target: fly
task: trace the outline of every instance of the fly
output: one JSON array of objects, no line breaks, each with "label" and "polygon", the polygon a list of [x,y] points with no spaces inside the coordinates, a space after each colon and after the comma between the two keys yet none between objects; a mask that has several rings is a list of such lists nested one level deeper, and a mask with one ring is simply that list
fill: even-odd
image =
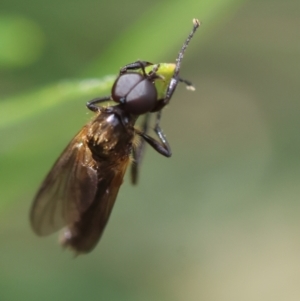
[{"label": "fly", "polygon": [[[97,245],[107,223],[114,204],[126,170],[130,162],[130,156],[134,157],[131,169],[132,184],[137,184],[138,170],[146,142],[159,153],[166,157],[171,157],[171,150],[168,142],[160,127],[161,110],[168,104],[179,82],[185,83],[189,89],[194,89],[190,82],[179,77],[179,71],[184,52],[190,41],[200,24],[198,20],[193,19],[193,29],[185,41],[179,53],[175,64],[155,64],[145,61],[137,61],[126,65],[120,69],[119,75],[113,85],[110,96],[93,99],[87,103],[87,108],[96,114],[95,118],[81,129],[61,154],[44,180],[36,195],[31,208],[30,217],[32,229],[37,235],[44,236],[64,228],[61,239],[61,244],[72,249],[77,254],[90,252]],[[159,140],[148,135],[149,114],[156,112],[156,121],[154,130]],[[141,115],[145,115],[142,130],[134,128],[137,118]],[[118,104],[112,106],[102,107],[98,104],[112,100]],[[137,147],[133,147],[134,136],[141,136],[141,142]]]}]

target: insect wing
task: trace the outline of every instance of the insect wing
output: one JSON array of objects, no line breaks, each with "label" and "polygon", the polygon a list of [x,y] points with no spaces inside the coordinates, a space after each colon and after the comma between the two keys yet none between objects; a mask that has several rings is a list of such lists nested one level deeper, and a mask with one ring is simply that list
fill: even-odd
[{"label": "insect wing", "polygon": [[90,252],[95,247],[101,236],[107,223],[114,204],[120,187],[123,181],[123,178],[129,162],[129,157],[121,162],[118,162],[108,169],[107,166],[104,166],[99,163],[97,192],[96,193],[94,202],[90,206],[81,216],[80,220],[71,225],[66,230],[65,234],[62,239],[62,244],[74,250],[77,254]]},{"label": "insect wing", "polygon": [[87,130],[85,126],[73,139],[60,156],[47,176],[41,186],[35,198],[31,209],[30,218],[32,227],[35,233],[42,236],[50,234],[60,229],[65,226],[73,223],[80,219],[81,214],[88,208],[94,199],[97,187],[97,173],[93,166],[93,161],[91,153],[84,140]]}]

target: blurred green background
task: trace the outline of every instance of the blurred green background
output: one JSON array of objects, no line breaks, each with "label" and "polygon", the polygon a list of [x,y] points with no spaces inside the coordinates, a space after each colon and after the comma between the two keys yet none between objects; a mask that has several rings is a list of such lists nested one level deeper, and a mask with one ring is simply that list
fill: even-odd
[{"label": "blurred green background", "polygon": [[[2,0],[0,6],[0,247],[0,301],[34,300],[156,300],[189,301],[300,300],[300,204],[300,137],[299,133],[300,57],[300,1],[259,0],[245,1],[232,0],[140,1],[136,0],[122,1],[67,0],[39,1]],[[155,62],[173,62],[192,25],[191,20],[198,17],[203,23],[188,48],[182,65],[181,76],[192,81],[198,90],[191,93],[183,85],[178,88],[169,107],[164,110],[162,125],[173,150],[173,157],[168,160],[147,147],[139,185],[133,188],[126,177],[108,226],[100,243],[91,254],[74,259],[72,253],[60,249],[56,234],[41,240],[30,231],[28,214],[33,196],[46,173],[74,134],[94,115],[85,108],[86,101],[94,97],[108,94],[114,76],[124,64],[139,59]]]}]

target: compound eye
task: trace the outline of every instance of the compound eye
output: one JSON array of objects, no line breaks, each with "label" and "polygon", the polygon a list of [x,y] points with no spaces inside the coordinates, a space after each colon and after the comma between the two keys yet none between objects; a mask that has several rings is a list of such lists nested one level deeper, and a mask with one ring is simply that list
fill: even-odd
[{"label": "compound eye", "polygon": [[147,79],[144,79],[144,80],[137,84],[129,93],[126,98],[126,101],[124,105],[124,109],[128,112],[135,115],[140,115],[151,111],[154,107],[157,101],[157,91],[154,84]]},{"label": "compound eye", "polygon": [[112,97],[116,102],[120,102],[120,99],[122,99],[126,98],[128,94],[139,82],[143,81],[144,77],[141,74],[137,73],[125,73],[127,74],[122,74],[115,82],[112,88]]}]

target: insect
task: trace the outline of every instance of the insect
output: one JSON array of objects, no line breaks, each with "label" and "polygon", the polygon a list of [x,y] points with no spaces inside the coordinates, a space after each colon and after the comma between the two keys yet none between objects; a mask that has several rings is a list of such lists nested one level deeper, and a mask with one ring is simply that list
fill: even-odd
[{"label": "insect", "polygon": [[[90,252],[96,245],[101,236],[109,218],[131,156],[133,160],[131,175],[132,182],[137,184],[138,170],[146,142],[162,155],[167,157],[171,157],[171,149],[160,127],[161,111],[169,102],[179,82],[185,83],[189,89],[194,88],[190,82],[179,77],[180,65],[185,51],[190,41],[200,24],[198,20],[193,19],[193,28],[183,45],[175,64],[153,64],[146,61],[137,61],[126,65],[120,69],[119,75],[113,85],[110,96],[93,99],[87,103],[87,108],[96,113],[95,118],[82,128],[61,154],[44,180],[34,199],[30,214],[31,227],[36,234],[42,236],[48,235],[60,229],[64,228],[61,239],[61,244],[72,249],[77,254]],[[157,140],[148,135],[149,115],[155,112],[156,120],[154,131],[159,139]],[[134,126],[139,115],[145,115],[142,129],[138,130]],[[141,136],[141,143],[134,148],[133,143],[135,136]],[[113,101],[117,104],[106,107],[99,106],[99,104],[108,101]]]}]

